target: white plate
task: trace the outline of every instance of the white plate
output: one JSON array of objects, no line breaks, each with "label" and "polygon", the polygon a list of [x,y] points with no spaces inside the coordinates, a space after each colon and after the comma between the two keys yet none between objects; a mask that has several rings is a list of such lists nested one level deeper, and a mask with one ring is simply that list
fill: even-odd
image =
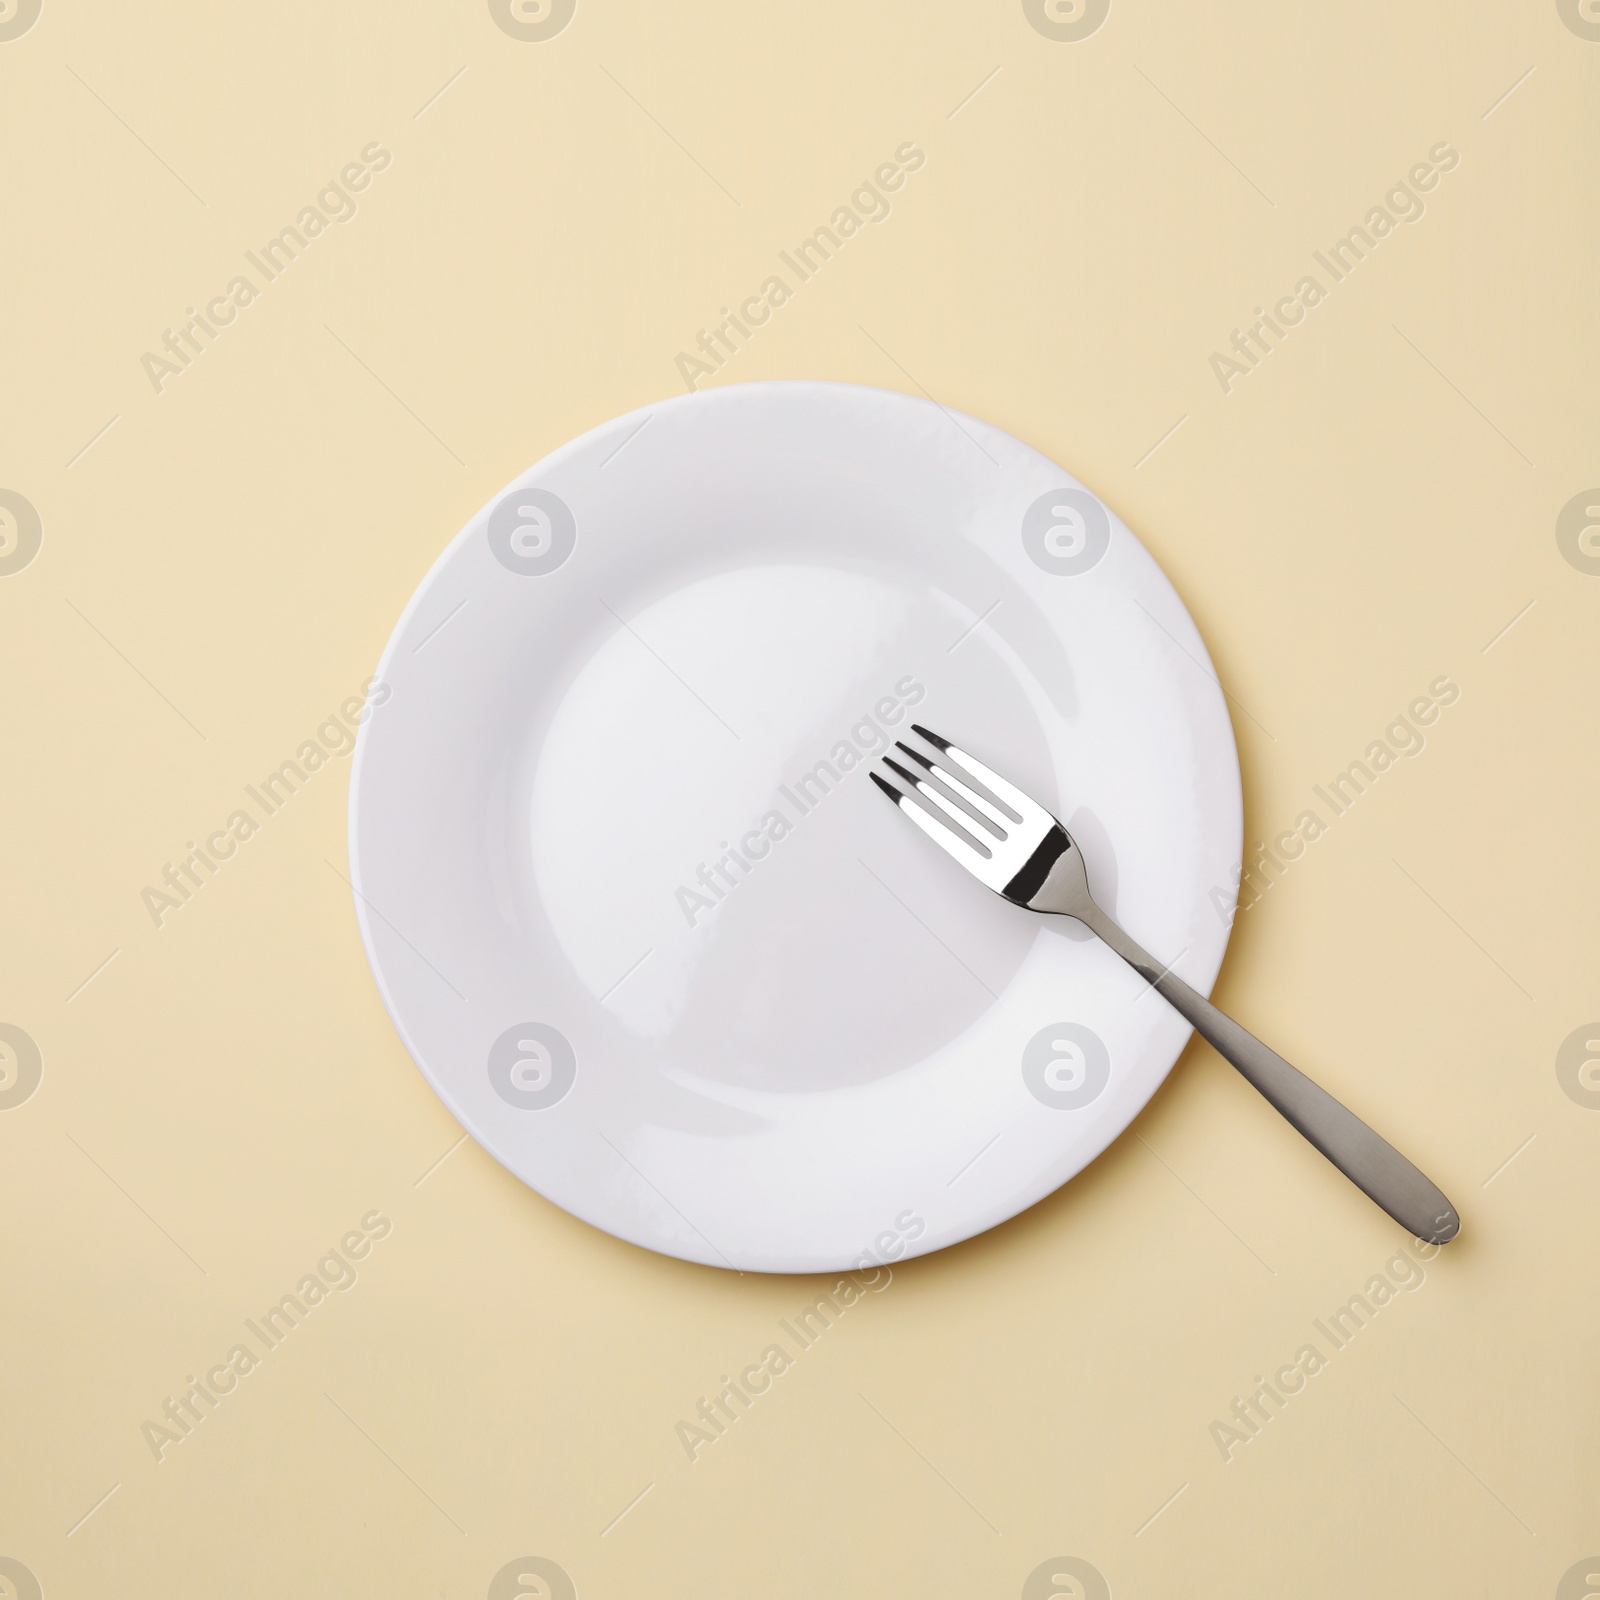
[{"label": "white plate", "polygon": [[917,831],[867,782],[868,757],[915,718],[967,747],[1058,812],[1082,847],[1096,896],[1135,938],[1205,993],[1221,965],[1241,839],[1240,783],[1230,722],[1204,646],[1177,594],[1125,524],[1056,464],[991,426],[895,392],[795,381],[724,387],[617,418],[534,465],[464,527],[419,587],[390,640],[351,778],[350,851],[361,934],[384,1001],[411,1055],[450,1110],[487,1151],[557,1205],[618,1236],[691,1261],[769,1272],[832,1270],[936,1250],[1011,1217],[1074,1175],[1127,1126],[1169,1071],[1191,1030],[1078,924],[1023,914],[980,886]]}]

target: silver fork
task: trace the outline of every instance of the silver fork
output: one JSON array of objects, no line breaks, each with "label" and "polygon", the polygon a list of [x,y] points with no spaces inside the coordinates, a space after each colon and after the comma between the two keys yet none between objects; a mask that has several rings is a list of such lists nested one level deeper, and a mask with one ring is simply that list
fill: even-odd
[{"label": "silver fork", "polygon": [[1350,1111],[1145,952],[1092,899],[1081,854],[1061,823],[1040,805],[965,752],[919,725],[912,729],[939,754],[931,758],[901,741],[896,745],[921,771],[913,771],[887,754],[883,762],[906,786],[902,789],[872,771],[873,781],[907,816],[981,882],[1010,901],[1032,911],[1076,918],[1129,964],[1274,1106],[1302,1135],[1394,1219],[1420,1239],[1441,1245],[1459,1234],[1460,1216],[1441,1190],[1415,1166]]}]

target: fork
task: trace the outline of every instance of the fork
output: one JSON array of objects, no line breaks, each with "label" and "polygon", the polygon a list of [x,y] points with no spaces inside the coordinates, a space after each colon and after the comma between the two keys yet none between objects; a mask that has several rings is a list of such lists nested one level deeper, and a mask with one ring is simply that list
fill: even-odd
[{"label": "fork", "polygon": [[961,749],[915,723],[911,729],[938,753],[931,758],[899,740],[895,747],[921,770],[915,772],[886,753],[883,764],[907,787],[898,787],[873,770],[872,781],[917,825],[987,887],[1027,910],[1076,918],[1120,956],[1176,1010],[1315,1147],[1386,1212],[1419,1239],[1442,1245],[1458,1235],[1461,1223],[1455,1208],[1431,1180],[1358,1117],[1144,951],[1092,898],[1081,853],[1064,827],[1050,812]]}]

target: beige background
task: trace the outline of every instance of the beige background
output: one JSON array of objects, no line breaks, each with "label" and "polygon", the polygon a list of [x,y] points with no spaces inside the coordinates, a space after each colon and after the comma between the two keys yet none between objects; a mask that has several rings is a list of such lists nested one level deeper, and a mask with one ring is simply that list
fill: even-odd
[{"label": "beige background", "polygon": [[[481,1595],[516,1556],[556,1561],[584,1596],[1015,1595],[1052,1556],[1090,1561],[1116,1595],[1548,1595],[1599,1543],[1600,1111],[1562,1092],[1558,1046],[1594,1017],[1599,583],[1557,549],[1559,509],[1600,480],[1596,221],[1600,165],[1600,28],[1553,4],[1208,8],[1124,0],[1081,42],[1047,40],[1017,5],[581,6],[556,38],[516,42],[484,6],[77,7],[49,0],[32,28],[0,45],[0,483],[38,509],[43,550],[0,584],[7,858],[0,1014],[43,1051],[38,1091],[1,1115],[0,1549],[55,1595]],[[534,458],[611,415],[682,389],[674,357],[908,138],[929,160],[873,226],[711,381],[818,376],[926,392],[1008,428],[1082,476],[1123,513],[1180,587],[1232,697],[1252,840],[1279,830],[1441,672],[1463,690],[1418,757],[1389,774],[1239,924],[1217,995],[1406,1147],[1461,1205],[1466,1233],[1228,1463],[1207,1430],[1400,1248],[1400,1232],[1317,1159],[1211,1051],[1196,1044],[1129,1136],[1052,1200],[982,1239],[900,1269],[693,1465],[673,1426],[824,1284],[700,1270],[609,1239],[539,1200],[462,1136],[400,1049],[368,975],[344,883],[347,762],[335,762],[158,931],[139,893],[366,678],[407,596],[465,518]],[[1443,139],[1461,164],[1287,342],[1224,395],[1207,358]],[[359,204],[158,396],[139,360],[374,139],[394,155]],[[374,1207],[394,1226],[337,1294],[158,1464],[140,1427]]]}]

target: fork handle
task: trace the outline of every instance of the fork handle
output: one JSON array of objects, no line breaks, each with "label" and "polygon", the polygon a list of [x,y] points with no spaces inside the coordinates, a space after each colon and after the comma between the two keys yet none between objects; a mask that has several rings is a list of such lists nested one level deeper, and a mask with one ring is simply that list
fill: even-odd
[{"label": "fork handle", "polygon": [[1304,1137],[1376,1203],[1417,1238],[1439,1245],[1453,1239],[1461,1229],[1458,1213],[1442,1191],[1409,1160],[1327,1092],[1156,961],[1096,906],[1093,916],[1080,916],[1096,935],[1132,967],[1274,1106]]}]

